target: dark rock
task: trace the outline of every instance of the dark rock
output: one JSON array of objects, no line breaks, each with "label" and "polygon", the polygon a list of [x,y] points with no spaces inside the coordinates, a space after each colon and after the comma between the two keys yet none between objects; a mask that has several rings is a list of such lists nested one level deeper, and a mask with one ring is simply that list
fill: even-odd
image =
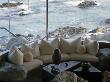
[{"label": "dark rock", "polygon": [[49,33],[49,37],[58,37],[69,38],[74,36],[74,35],[83,33],[87,32],[87,29],[83,27],[77,27],[71,26],[67,26],[65,27],[59,28]]},{"label": "dark rock", "polygon": [[15,7],[20,5],[24,3],[2,3],[0,6],[0,8],[9,7]]},{"label": "dark rock", "polygon": [[23,36],[20,34],[14,34],[17,36]]},{"label": "dark rock", "polygon": [[110,18],[109,18],[105,20],[106,25],[107,24],[110,24]]},{"label": "dark rock", "polygon": [[26,13],[22,11],[22,12],[19,13],[19,16],[24,16],[29,14],[27,13]]},{"label": "dark rock", "polygon": [[2,6],[5,7],[9,7],[7,6],[12,7],[13,5],[13,7],[17,6],[17,4],[11,3],[7,4],[9,3],[3,3]]},{"label": "dark rock", "polygon": [[95,3],[97,2],[91,1],[85,1],[79,4],[78,5],[79,8],[83,8],[92,7],[98,4]]},{"label": "dark rock", "polygon": [[32,34],[28,34],[27,37],[34,37],[34,35]]}]

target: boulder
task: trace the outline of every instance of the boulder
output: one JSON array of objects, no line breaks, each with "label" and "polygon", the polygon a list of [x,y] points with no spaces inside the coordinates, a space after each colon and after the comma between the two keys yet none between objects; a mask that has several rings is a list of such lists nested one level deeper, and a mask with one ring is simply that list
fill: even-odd
[{"label": "boulder", "polygon": [[80,27],[68,26],[64,26],[66,27],[62,27],[55,30],[49,33],[49,37],[61,37],[68,38],[72,37],[77,34],[82,34],[86,32],[88,30],[84,27]]},{"label": "boulder", "polygon": [[0,6],[0,8],[9,7],[15,7],[20,5],[24,3],[2,3]]},{"label": "boulder", "polygon": [[95,1],[84,1],[78,4],[78,6],[79,8],[83,8],[92,7],[96,5],[97,5]]},{"label": "boulder", "polygon": [[19,16],[23,16],[28,15],[26,13],[22,12],[21,13],[20,11]]},{"label": "boulder", "polygon": [[34,37],[34,35],[32,34],[28,34],[27,37]]},{"label": "boulder", "polygon": [[105,20],[106,25],[107,24],[110,24],[110,18],[109,18]]},{"label": "boulder", "polygon": [[23,10],[19,11],[19,16],[24,16],[30,14],[30,11],[22,9]]}]

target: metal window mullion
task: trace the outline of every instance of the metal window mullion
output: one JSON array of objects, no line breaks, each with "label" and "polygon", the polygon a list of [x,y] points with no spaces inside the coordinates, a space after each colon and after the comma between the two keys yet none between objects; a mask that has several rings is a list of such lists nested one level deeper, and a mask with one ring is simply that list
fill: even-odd
[{"label": "metal window mullion", "polygon": [[[11,26],[10,22],[11,24],[10,19],[10,10],[9,12],[9,16],[8,14],[9,20],[9,32],[10,30],[10,24]],[[8,11],[10,8],[10,0],[8,0]]]},{"label": "metal window mullion", "polygon": [[48,0],[46,0],[46,40],[48,40]]}]

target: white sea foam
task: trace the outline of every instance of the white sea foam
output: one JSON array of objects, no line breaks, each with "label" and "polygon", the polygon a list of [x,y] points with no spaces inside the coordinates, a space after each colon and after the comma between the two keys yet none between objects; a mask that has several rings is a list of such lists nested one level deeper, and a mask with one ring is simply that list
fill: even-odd
[{"label": "white sea foam", "polygon": [[17,8],[21,10],[21,9],[26,10],[28,10],[28,5],[23,4],[23,5],[18,6]]},{"label": "white sea foam", "polygon": [[98,7],[99,6],[102,5],[100,3],[96,3]]},{"label": "white sea foam", "polygon": [[85,0],[81,0],[77,1],[65,1],[64,3],[68,5],[76,6],[80,3],[84,1]]},{"label": "white sea foam", "polygon": [[[27,15],[27,14],[31,14],[33,11],[29,8],[28,10],[28,5],[24,4],[19,6],[18,5],[17,9],[13,9],[15,10],[13,11],[15,15],[19,15],[21,13]],[[15,11],[17,12],[14,12]]]},{"label": "white sea foam", "polygon": [[21,13],[26,15],[28,14],[31,14],[33,12],[30,10],[25,10],[27,11],[21,11],[17,13],[19,14]]}]

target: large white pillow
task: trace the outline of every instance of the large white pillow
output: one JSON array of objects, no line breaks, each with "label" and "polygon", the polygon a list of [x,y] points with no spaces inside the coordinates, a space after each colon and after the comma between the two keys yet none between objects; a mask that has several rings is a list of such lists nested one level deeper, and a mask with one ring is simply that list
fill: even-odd
[{"label": "large white pillow", "polygon": [[10,61],[15,64],[19,65],[23,65],[23,53],[16,47],[15,47],[13,52],[10,54],[8,56],[9,61]]},{"label": "large white pillow", "polygon": [[51,45],[54,49],[59,48],[59,40],[60,39],[57,38],[53,39],[50,43]]},{"label": "large white pillow", "polygon": [[33,50],[32,51],[34,59],[35,58],[39,57],[40,56],[39,45],[37,41],[35,41],[31,46]]},{"label": "large white pillow", "polygon": [[84,44],[86,47],[87,52],[92,55],[96,55],[97,54],[99,49],[99,45],[97,41],[89,40],[91,39],[86,38],[84,42]]},{"label": "large white pillow", "polygon": [[22,44],[21,49],[22,52],[24,53],[28,52],[32,52],[33,48],[32,50],[32,47],[26,44]]},{"label": "large white pillow", "polygon": [[25,58],[23,58],[25,62],[28,62],[33,60],[35,54],[33,54],[34,52],[33,48],[30,46],[26,44],[23,44],[21,48],[22,53],[23,51],[24,57]]},{"label": "large white pillow", "polygon": [[43,39],[40,43],[39,47],[40,51],[40,55],[52,55],[54,50],[54,49],[50,43],[44,40]]},{"label": "large white pillow", "polygon": [[23,58],[24,62],[29,62],[33,60],[33,54],[31,52],[27,52],[25,53]]},{"label": "large white pillow", "polygon": [[86,49],[85,45],[80,44],[80,45],[77,46],[76,52],[80,54],[85,54],[86,53]]},{"label": "large white pillow", "polygon": [[72,45],[71,47],[71,43],[61,38],[60,41],[60,47],[61,53],[66,53],[67,54],[68,53],[69,54],[73,52]]},{"label": "large white pillow", "polygon": [[60,49],[62,53],[71,54],[75,52],[76,52],[77,45],[81,44],[81,36],[80,38],[74,39],[73,38],[72,42],[70,42],[66,40],[61,38],[60,41]]},{"label": "large white pillow", "polygon": [[81,37],[77,37],[79,38],[74,39],[71,44],[72,48],[71,48],[73,51],[73,53],[76,52],[78,44],[79,45],[81,45]]}]

